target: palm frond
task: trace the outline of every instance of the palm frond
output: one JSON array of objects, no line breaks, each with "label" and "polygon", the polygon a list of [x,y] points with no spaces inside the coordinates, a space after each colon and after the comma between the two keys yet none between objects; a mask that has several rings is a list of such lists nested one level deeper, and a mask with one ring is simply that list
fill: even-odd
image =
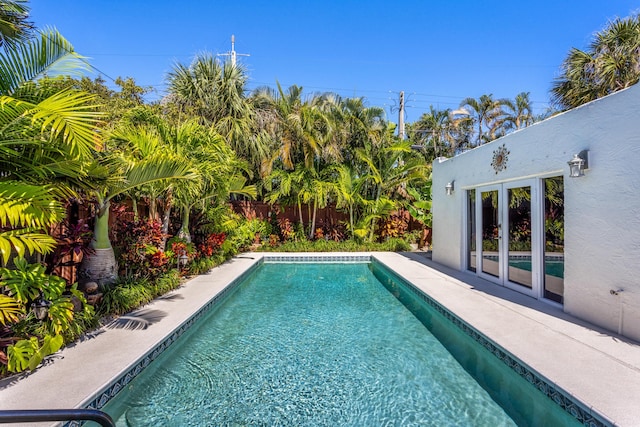
[{"label": "palm frond", "polygon": [[0,94],[9,95],[26,82],[34,80],[46,73],[52,74],[59,73],[70,74],[85,69],[87,65],[83,58],[75,52],[71,44],[60,34],[54,29],[46,29],[40,32],[40,37],[25,43],[19,44],[13,49],[0,53]]},{"label": "palm frond", "polygon": [[0,227],[27,227],[44,228],[60,220],[64,214],[64,210],[63,205],[52,196],[50,186],[38,186],[9,181],[0,181]]},{"label": "palm frond", "polygon": [[56,93],[41,102],[32,110],[32,122],[39,125],[42,132],[50,132],[53,137],[61,137],[63,142],[69,147],[69,152],[71,156],[89,157],[99,139],[97,128],[102,114],[96,110],[98,106],[94,103],[96,96],[70,89]]},{"label": "palm frond", "polygon": [[31,228],[22,228],[22,229],[0,232],[0,255],[5,265],[10,258],[13,250],[18,257],[22,257],[26,254],[30,254],[37,253],[46,254],[52,251],[57,244],[54,238],[46,234]]},{"label": "palm frond", "polygon": [[129,192],[135,188],[144,185],[162,181],[175,180],[198,180],[199,174],[191,169],[189,165],[172,158],[152,158],[135,163],[126,173],[125,180],[120,182],[118,186],[111,189],[107,198],[108,201],[117,195]]}]

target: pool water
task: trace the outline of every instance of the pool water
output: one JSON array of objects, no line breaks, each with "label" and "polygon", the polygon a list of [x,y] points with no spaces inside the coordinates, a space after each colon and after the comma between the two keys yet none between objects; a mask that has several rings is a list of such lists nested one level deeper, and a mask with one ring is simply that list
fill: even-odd
[{"label": "pool water", "polygon": [[[265,263],[231,294],[160,356],[103,409],[112,415],[119,426],[199,426],[203,425],[316,426],[471,426],[570,425],[573,419],[534,388],[521,395],[522,378],[486,378],[479,384],[472,375],[491,376],[493,362],[481,362],[468,343],[460,344],[453,325],[446,325],[431,308],[414,300],[396,283],[388,289],[380,283],[369,264],[295,263],[283,264]],[[449,340],[448,346],[462,359],[472,357],[477,368],[464,367],[425,325],[434,327]],[[549,401],[530,402],[532,392]],[[398,298],[417,309],[417,318]],[[522,400],[522,405],[512,405],[511,400]],[[512,382],[520,385],[514,389],[508,388]],[[499,406],[500,396],[507,402]],[[492,385],[498,392],[487,391]]]}]

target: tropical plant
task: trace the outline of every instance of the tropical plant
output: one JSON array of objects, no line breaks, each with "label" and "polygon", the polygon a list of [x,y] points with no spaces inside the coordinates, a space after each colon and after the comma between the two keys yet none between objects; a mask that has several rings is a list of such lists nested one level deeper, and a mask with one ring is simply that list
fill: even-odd
[{"label": "tropical plant", "polygon": [[499,127],[499,118],[502,114],[501,106],[504,101],[493,98],[492,94],[484,95],[480,96],[478,99],[470,97],[461,101],[460,105],[460,109],[466,111],[467,115],[460,118],[460,120],[471,120],[474,124],[476,128],[475,133],[475,147],[487,142],[496,138]]},{"label": "tropical plant", "polygon": [[431,178],[425,184],[418,188],[407,187],[408,194],[414,199],[407,203],[406,207],[412,218],[421,223],[423,226],[431,228],[432,224],[432,215],[431,208],[432,210],[431,195]]},{"label": "tropical plant", "polygon": [[0,182],[0,250],[2,263],[13,267],[4,269],[0,281],[3,296],[0,316],[13,330],[21,323],[39,325],[27,309],[40,294],[51,301],[43,330],[25,333],[23,338],[13,331],[12,336],[17,338],[2,339],[3,347],[8,346],[6,352],[0,350],[0,360],[7,362],[7,369],[14,372],[29,368],[34,369],[46,355],[59,349],[64,339],[62,334],[70,327],[73,315],[68,298],[58,295],[64,288],[64,280],[45,274],[43,265],[27,265],[22,256],[35,253],[46,254],[52,250],[56,242],[47,232],[49,227],[64,218],[64,200],[74,195],[73,187],[90,185],[91,179],[93,147],[99,138],[95,131],[100,119],[92,96],[74,89],[54,90],[41,78],[45,73],[70,71],[83,65],[81,58],[61,35],[54,31],[42,31],[36,39],[14,44],[7,43],[0,55]]},{"label": "tropical plant", "polygon": [[[0,349],[0,360],[6,360],[7,369],[11,372],[19,372],[28,368],[32,370],[36,368],[46,356],[57,351],[63,345],[65,332],[69,329],[74,319],[74,307],[69,296],[65,295],[66,287],[65,281],[57,276],[46,274],[44,266],[38,263],[30,264],[23,258],[15,258],[13,268],[0,268],[0,288],[3,292],[0,298],[0,321],[4,326],[8,323],[27,322],[33,318],[33,313],[35,305],[41,305],[47,309],[44,315],[38,320],[42,322],[32,335],[25,338],[17,337],[5,342],[7,346],[6,357],[4,352]],[[73,286],[70,291],[83,305],[87,302]],[[85,305],[88,314],[92,316],[92,310]]]},{"label": "tropical plant", "polygon": [[355,225],[357,221],[357,209],[361,202],[360,188],[363,181],[356,174],[354,168],[344,164],[340,164],[335,167],[337,175],[333,189],[336,199],[336,206],[338,209],[342,208],[346,209],[349,215],[349,224],[348,228],[351,238],[355,238]]},{"label": "tropical plant", "polygon": [[198,180],[199,176],[190,163],[178,157],[173,156],[162,150],[154,152],[143,158],[137,158],[128,153],[135,153],[137,147],[146,143],[153,144],[153,135],[148,134],[118,134],[111,142],[115,143],[109,153],[102,151],[101,163],[106,170],[109,178],[105,183],[91,192],[96,201],[96,213],[93,239],[91,245],[96,252],[84,261],[79,272],[85,279],[95,281],[101,284],[112,283],[117,278],[117,266],[109,235],[109,212],[112,200],[117,196],[126,194],[142,186],[161,183],[167,188],[177,180]]},{"label": "tropical plant", "polygon": [[72,90],[53,93],[39,90],[38,86],[29,82],[61,64],[77,63],[80,57],[74,53],[70,44],[56,32],[43,32],[40,39],[21,44],[0,54],[0,168],[3,172],[0,182],[0,248],[5,263],[14,249],[19,257],[26,252],[46,253],[51,250],[56,242],[44,231],[50,225],[62,219],[63,207],[60,201],[72,195],[69,184],[80,184],[82,178],[86,178],[90,169],[89,159],[95,140],[94,129],[99,119],[92,96]]},{"label": "tropical plant", "polygon": [[419,120],[408,126],[408,135],[410,140],[416,145],[420,146],[426,158],[425,160],[430,163],[436,158],[441,156],[450,157],[454,155],[458,148],[457,128],[456,123],[451,120],[451,110],[447,109],[443,110],[438,110],[430,105],[430,111],[421,115]]},{"label": "tropical plant", "polygon": [[561,69],[561,74],[555,81],[551,90],[552,99],[555,105],[562,109],[573,108],[588,102],[625,88],[637,83],[640,77],[640,14],[624,18],[618,18],[608,24],[606,28],[596,33],[588,49],[584,50],[572,48],[563,62]]},{"label": "tropical plant", "polygon": [[275,122],[272,130],[272,138],[281,142],[266,161],[265,171],[270,172],[274,163],[279,162],[285,170],[293,170],[296,164],[303,164],[306,169],[317,169],[322,155],[322,147],[328,139],[330,128],[329,119],[319,107],[319,100],[302,101],[302,87],[293,85],[285,91],[278,82],[277,92],[264,89],[256,95],[262,97],[275,114]]},{"label": "tropical plant", "polygon": [[396,204],[392,197],[399,196],[404,197],[405,188],[413,182],[425,180],[428,168],[424,161],[411,150],[411,143],[407,141],[394,140],[391,136],[394,128],[389,127],[380,133],[378,144],[372,143],[365,149],[356,150],[357,158],[368,166],[367,174],[361,178],[367,183],[363,187],[370,195],[363,197],[366,214],[365,220],[360,222],[359,232],[360,236],[364,227],[369,231],[369,241],[373,239],[378,220],[388,215],[396,208]]},{"label": "tropical plant", "polygon": [[0,46],[10,49],[28,41],[34,30],[33,23],[28,20],[29,14],[29,10],[26,4],[27,0],[2,0],[0,3]]},{"label": "tropical plant", "polygon": [[220,63],[211,53],[205,53],[195,57],[189,66],[177,63],[168,74],[169,95],[163,102],[168,107],[175,106],[174,122],[183,122],[191,118],[197,119],[204,125],[211,126],[215,132],[223,137],[241,159],[246,159],[255,170],[259,169],[262,161],[267,155],[266,143],[260,132],[256,132],[252,109],[245,96],[247,77],[245,70],[241,66],[230,63]]},{"label": "tropical plant", "polygon": [[504,113],[499,122],[505,133],[511,130],[517,130],[529,126],[535,122],[535,118],[533,113],[532,104],[529,97],[530,93],[528,92],[522,92],[515,96],[515,100],[507,99],[502,99],[503,113]]}]

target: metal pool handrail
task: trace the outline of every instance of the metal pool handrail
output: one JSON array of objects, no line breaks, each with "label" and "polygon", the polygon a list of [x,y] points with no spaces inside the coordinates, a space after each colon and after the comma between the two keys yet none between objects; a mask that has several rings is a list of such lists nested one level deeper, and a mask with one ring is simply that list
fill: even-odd
[{"label": "metal pool handrail", "polygon": [[89,421],[94,421],[98,423],[103,427],[116,427],[113,419],[107,414],[99,410],[91,409],[45,409],[41,410],[0,410],[0,424],[9,423],[22,423],[31,422],[54,421],[72,421],[76,420]]}]

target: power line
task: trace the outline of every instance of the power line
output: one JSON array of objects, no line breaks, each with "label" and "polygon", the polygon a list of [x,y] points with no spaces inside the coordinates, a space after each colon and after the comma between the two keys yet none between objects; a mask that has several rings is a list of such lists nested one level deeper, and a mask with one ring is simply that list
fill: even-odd
[{"label": "power line", "polygon": [[[62,50],[69,54],[78,54],[77,52],[67,49],[66,47],[59,43],[59,41],[52,38],[47,34],[43,32],[40,32],[40,35],[44,36],[48,40],[56,45]],[[115,83],[115,79],[110,76],[96,67],[88,61],[83,58],[77,58],[82,62],[92,69],[96,71],[100,74],[103,75]]]}]

